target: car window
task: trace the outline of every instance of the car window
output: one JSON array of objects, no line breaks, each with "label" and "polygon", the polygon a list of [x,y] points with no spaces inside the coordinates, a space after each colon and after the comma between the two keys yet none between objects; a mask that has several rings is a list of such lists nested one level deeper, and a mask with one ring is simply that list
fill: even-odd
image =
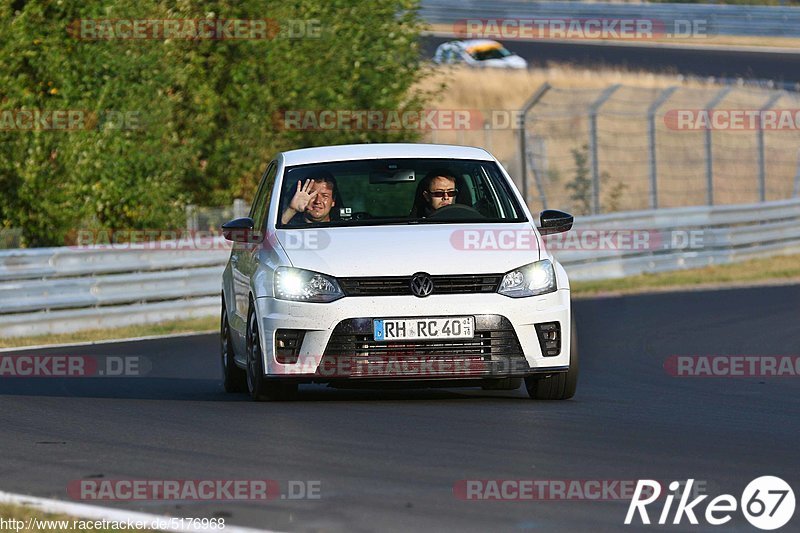
[{"label": "car window", "polygon": [[[377,225],[384,224],[458,222],[495,222],[524,221],[525,217],[508,182],[495,162],[486,161],[433,159],[395,159],[391,160],[364,160],[286,167],[281,190],[280,214],[284,212],[297,190],[297,183],[325,175],[334,178],[336,199],[327,219],[315,222],[301,216],[293,216],[291,226],[306,223],[311,226],[322,224],[345,225]],[[453,178],[437,182],[441,187],[433,191],[441,197],[436,207],[430,195],[422,192],[430,189],[430,182],[425,182],[426,176],[446,174]],[[449,205],[442,205],[443,196],[448,198]],[[284,227],[279,216],[277,222],[278,227]]]},{"label": "car window", "polygon": [[502,47],[482,47],[480,48],[476,47],[468,50],[468,51],[473,58],[480,61],[495,59],[502,59],[512,54],[506,49]]}]

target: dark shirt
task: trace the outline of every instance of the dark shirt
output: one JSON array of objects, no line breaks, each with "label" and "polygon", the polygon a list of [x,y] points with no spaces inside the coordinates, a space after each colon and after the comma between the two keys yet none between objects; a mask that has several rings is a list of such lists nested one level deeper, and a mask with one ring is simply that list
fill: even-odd
[{"label": "dark shirt", "polygon": [[305,218],[304,213],[298,212],[287,222],[286,226],[300,226],[304,225],[308,223]]}]

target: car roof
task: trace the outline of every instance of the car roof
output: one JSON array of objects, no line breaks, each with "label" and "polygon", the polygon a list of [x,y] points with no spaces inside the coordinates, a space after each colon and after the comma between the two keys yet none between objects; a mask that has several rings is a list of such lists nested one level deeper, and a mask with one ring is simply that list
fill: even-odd
[{"label": "car roof", "polygon": [[493,40],[483,39],[474,39],[470,40],[457,41],[465,48],[472,48],[476,47],[480,48],[487,47],[502,47],[502,44],[498,42]]},{"label": "car roof", "polygon": [[357,144],[329,146],[299,149],[283,152],[284,163],[288,166],[327,162],[366,159],[423,158],[450,159],[464,159],[491,161],[495,159],[483,148],[450,145],[413,143],[372,143],[370,144]]}]

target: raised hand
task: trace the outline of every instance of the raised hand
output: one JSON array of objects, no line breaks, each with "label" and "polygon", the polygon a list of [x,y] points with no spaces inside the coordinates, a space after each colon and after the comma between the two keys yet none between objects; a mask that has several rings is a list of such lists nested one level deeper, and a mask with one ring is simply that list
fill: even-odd
[{"label": "raised hand", "polygon": [[297,212],[304,212],[306,208],[311,201],[317,194],[316,190],[312,191],[313,180],[307,179],[301,187],[301,181],[298,181],[297,185],[297,189],[289,204],[290,208]]},{"label": "raised hand", "polygon": [[297,183],[297,189],[296,191],[282,215],[282,223],[287,224],[295,214],[303,212],[311,201],[317,195],[317,191],[312,191],[313,180],[307,179],[303,185],[299,179]]}]

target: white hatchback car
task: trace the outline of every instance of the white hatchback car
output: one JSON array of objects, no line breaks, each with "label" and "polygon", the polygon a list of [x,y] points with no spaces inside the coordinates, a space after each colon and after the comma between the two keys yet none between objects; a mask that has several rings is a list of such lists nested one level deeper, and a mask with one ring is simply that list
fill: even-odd
[{"label": "white hatchback car", "polygon": [[475,39],[460,41],[451,41],[443,43],[437,47],[433,60],[436,64],[464,64],[471,67],[481,67],[515,69],[526,69],[528,65],[525,59],[509,51],[500,42],[484,39]]},{"label": "white hatchback car", "polygon": [[390,382],[416,387],[443,386],[482,386],[487,389],[516,389],[524,381],[530,397],[540,399],[567,399],[575,394],[578,371],[577,346],[568,279],[563,267],[543,248],[541,234],[567,231],[572,227],[573,216],[553,209],[541,212],[539,230],[507,172],[491,154],[480,148],[423,144],[366,144],[299,149],[278,154],[262,176],[249,216],[223,224],[223,234],[235,243],[222,282],[221,355],[225,389],[230,392],[248,391],[255,400],[291,398],[302,383],[326,383],[333,386],[380,386]]}]

